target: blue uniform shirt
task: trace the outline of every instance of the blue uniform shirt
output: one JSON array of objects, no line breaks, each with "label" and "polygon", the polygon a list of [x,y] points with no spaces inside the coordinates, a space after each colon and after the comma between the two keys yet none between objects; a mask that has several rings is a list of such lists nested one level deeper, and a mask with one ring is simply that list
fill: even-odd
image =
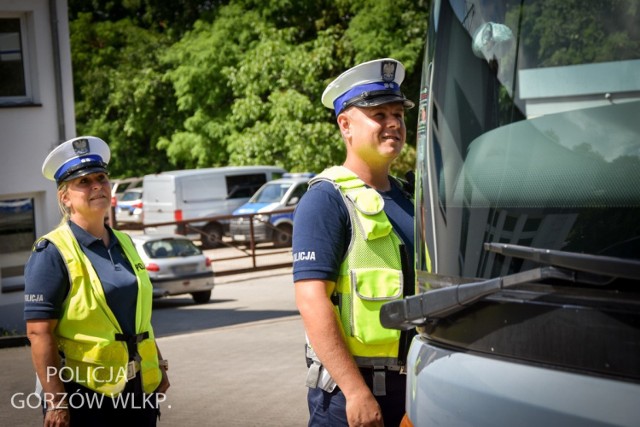
[{"label": "blue uniform shirt", "polygon": [[[103,287],[107,302],[125,334],[135,334],[135,318],[138,288],[136,276],[119,243],[111,230],[107,228],[110,235],[110,243],[107,249],[101,239],[96,238],[69,220],[70,227],[82,250],[86,254],[95,270]],[[25,320],[40,319],[60,319],[62,315],[62,305],[70,289],[69,275],[63,258],[53,243],[44,241],[37,244],[25,267],[25,301],[24,316]]]},{"label": "blue uniform shirt", "polygon": [[[340,265],[344,259],[351,237],[351,223],[347,209],[338,190],[329,182],[321,181],[311,186],[302,198],[295,211],[292,247],[293,257],[293,273],[294,281],[313,279],[332,281],[337,281]],[[397,185],[395,181],[391,180],[391,190],[387,192],[379,192],[384,199],[384,209],[394,229],[405,245],[409,261],[409,283],[413,283],[414,265],[414,207],[412,202]]]}]

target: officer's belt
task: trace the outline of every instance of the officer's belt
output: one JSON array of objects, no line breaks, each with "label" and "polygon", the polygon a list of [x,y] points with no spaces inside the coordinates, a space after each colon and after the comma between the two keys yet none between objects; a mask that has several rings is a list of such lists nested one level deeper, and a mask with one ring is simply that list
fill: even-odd
[{"label": "officer's belt", "polygon": [[[401,366],[383,366],[363,365],[358,365],[359,370],[369,370],[373,371],[375,370],[395,372],[403,372],[405,367]],[[313,359],[309,357],[306,357],[306,363],[308,369],[313,363]]]},{"label": "officer's belt", "polygon": [[145,339],[149,338],[149,331],[144,332],[139,334],[130,335],[126,334],[115,334],[115,341],[122,341],[126,343],[129,355],[129,360],[139,361],[141,359],[138,353],[138,344]]},{"label": "officer's belt", "polygon": [[362,366],[358,365],[359,370],[372,371],[384,371],[395,372],[399,372],[403,371],[404,367],[400,366],[386,366],[382,367],[366,366]]}]

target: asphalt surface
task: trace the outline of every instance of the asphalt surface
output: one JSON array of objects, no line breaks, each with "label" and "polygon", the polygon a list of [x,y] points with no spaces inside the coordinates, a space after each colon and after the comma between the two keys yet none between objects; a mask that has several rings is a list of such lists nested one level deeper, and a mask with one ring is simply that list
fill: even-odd
[{"label": "asphalt surface", "polygon": [[[291,273],[289,268],[218,277],[209,304],[195,305],[189,295],[163,299],[154,304],[153,323],[160,349],[170,364],[169,373],[171,386],[161,407],[162,415],[158,426],[303,426],[307,424],[306,391],[304,384],[306,372],[303,353],[304,333],[300,317],[295,306]],[[35,376],[32,366],[29,347],[0,348],[0,360],[3,372],[0,384],[0,425],[16,427],[42,425],[41,410],[28,407],[37,405],[37,398],[25,398],[34,390]]]}]

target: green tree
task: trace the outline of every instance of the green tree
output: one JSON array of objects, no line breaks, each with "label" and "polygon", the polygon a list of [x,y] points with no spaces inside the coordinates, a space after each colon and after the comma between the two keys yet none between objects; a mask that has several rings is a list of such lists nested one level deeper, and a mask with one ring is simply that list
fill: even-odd
[{"label": "green tree", "polygon": [[78,134],[90,134],[99,136],[109,143],[112,153],[111,172],[114,177],[134,176],[163,170],[171,166],[164,151],[156,149],[156,141],[163,135],[172,133],[181,120],[176,107],[171,85],[163,81],[164,70],[156,57],[171,44],[164,35],[134,26],[128,18],[115,22],[93,22],[91,14],[81,14],[71,24],[72,59],[74,67],[75,104]]},{"label": "green tree", "polygon": [[[627,59],[634,59],[640,57],[640,28],[638,24],[640,17],[640,0],[619,0],[586,2],[578,0],[548,0],[524,5],[522,13],[522,48],[526,53],[527,67],[549,67]],[[521,14],[519,10],[512,10],[506,18],[513,28],[518,28],[518,19]]]},{"label": "green tree", "polygon": [[[194,29],[168,51],[165,58],[170,70],[166,76],[174,84],[180,110],[187,115],[183,130],[161,140],[159,147],[166,149],[170,159],[193,167],[216,166],[228,164],[276,164],[293,171],[307,170],[316,171],[344,160],[344,148],[332,112],[321,105],[320,97],[328,82],[346,68],[358,62],[384,56],[393,56],[405,62],[409,72],[416,71],[426,28],[426,10],[420,10],[407,1],[400,5],[389,0],[378,2],[324,2],[324,9],[333,13],[316,13],[317,19],[309,19],[309,14],[289,15],[300,2],[270,2],[261,8],[258,2],[239,2],[220,8],[220,12],[211,23],[197,22]],[[414,114],[411,129],[416,126]]]},{"label": "green tree", "polygon": [[128,18],[135,26],[160,32],[167,32],[177,39],[186,31],[190,29],[195,21],[199,19],[205,19],[218,7],[228,3],[228,0],[213,1],[209,0],[204,1],[200,0],[68,0],[69,18],[72,22],[81,14],[90,14],[94,22],[115,22]]},{"label": "green tree", "polygon": [[[344,149],[332,111],[322,106],[320,98],[325,86],[342,71],[359,62],[389,55],[400,60],[408,67],[404,90],[410,98],[417,98],[422,50],[427,22],[427,2],[403,0],[321,0],[314,2],[300,0],[160,1],[69,0],[78,131],[101,136],[110,143],[113,156],[112,171],[115,176],[137,175],[169,169],[228,165],[275,164],[292,171],[317,171],[344,160]],[[397,164],[400,171],[413,168],[414,156],[411,146]],[[416,113],[411,111],[407,116],[408,142],[415,142]]]}]

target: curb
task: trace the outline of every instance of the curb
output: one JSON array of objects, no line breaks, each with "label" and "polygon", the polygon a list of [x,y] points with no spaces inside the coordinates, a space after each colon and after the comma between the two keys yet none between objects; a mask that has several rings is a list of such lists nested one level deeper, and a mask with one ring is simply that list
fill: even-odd
[{"label": "curb", "polygon": [[29,346],[30,342],[26,335],[19,335],[15,336],[0,337],[0,349],[3,348],[20,347],[25,346]]}]

